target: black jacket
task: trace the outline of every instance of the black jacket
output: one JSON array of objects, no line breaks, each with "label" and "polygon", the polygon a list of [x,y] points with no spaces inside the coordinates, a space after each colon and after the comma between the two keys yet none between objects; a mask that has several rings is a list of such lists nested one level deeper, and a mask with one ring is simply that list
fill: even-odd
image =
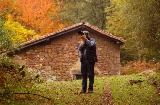
[{"label": "black jacket", "polygon": [[82,63],[82,60],[86,59],[90,62],[97,62],[98,60],[97,61],[96,47],[96,43],[95,39],[91,38],[89,39],[91,40],[87,40],[84,45],[80,44],[78,48],[78,49],[81,53],[80,54],[80,60]]}]

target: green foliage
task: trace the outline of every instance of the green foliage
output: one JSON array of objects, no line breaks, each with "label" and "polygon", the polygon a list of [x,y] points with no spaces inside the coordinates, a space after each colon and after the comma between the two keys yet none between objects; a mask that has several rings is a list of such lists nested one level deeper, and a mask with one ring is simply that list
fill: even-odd
[{"label": "green foliage", "polygon": [[4,101],[4,102],[8,100],[14,99],[13,95],[17,93],[27,93],[34,92],[34,89],[32,89],[32,86],[36,84],[37,83],[43,82],[43,78],[42,80],[39,76],[37,79],[37,75],[33,73],[29,72],[28,71],[25,67],[26,66],[23,66],[16,64],[10,59],[6,56],[3,56],[0,60],[0,84],[1,82],[0,87],[0,100]]},{"label": "green foliage", "polygon": [[[159,28],[160,20],[159,22],[160,14],[159,10],[160,12],[159,5],[160,7],[160,2],[156,0],[151,0],[153,1],[147,0],[148,1],[143,0],[139,1],[139,0],[114,0],[115,1],[111,1],[111,7],[108,7],[107,14],[108,12],[109,16],[107,16],[108,21],[107,22],[107,31],[114,34],[115,35],[125,38],[126,42],[126,43],[122,48],[126,52],[122,52],[122,57],[124,60],[128,60],[128,61],[132,59],[136,60],[140,60],[144,58],[148,60],[152,59],[151,58],[145,56],[153,56],[153,53],[156,57],[156,59],[160,59],[158,57],[160,49],[159,50],[160,46],[160,34],[159,36],[160,30],[160,26]],[[126,54],[129,53],[131,54]]]},{"label": "green foliage", "polygon": [[61,17],[65,22],[66,20],[69,25],[75,23],[83,21],[86,21],[93,25],[94,25],[102,29],[105,29],[106,21],[106,14],[105,9],[106,5],[109,5],[109,0],[70,0],[72,1],[67,2],[69,1],[64,1],[62,10],[61,15]]},{"label": "green foliage", "polygon": [[[159,104],[160,102],[160,98],[157,93],[155,88],[151,85],[150,85],[148,81],[145,77],[144,75],[127,75],[125,76],[116,76],[109,78],[108,78],[107,82],[109,82],[109,86],[112,90],[112,95],[114,102],[115,105],[147,105],[152,105]],[[133,81],[142,81],[140,82],[136,82],[131,85],[130,83],[131,79]]]},{"label": "green foliage", "polygon": [[124,18],[129,24],[130,22],[130,27],[127,28],[131,29],[130,28],[134,29],[132,31],[133,34],[138,35],[136,36],[142,40],[139,41],[142,41],[142,45],[146,47],[156,51],[160,51],[159,47],[160,43],[160,36],[159,34],[160,30],[160,26],[159,28],[160,21],[157,20],[160,18],[160,8],[159,10],[160,2],[156,0],[149,1],[151,0],[143,1],[145,0],[139,1],[137,0],[133,2],[133,1],[130,0],[129,2],[126,2],[127,8],[128,9],[122,12],[123,13],[130,13],[129,15],[125,15],[125,18]]},{"label": "green foliage", "polygon": [[4,52],[6,49],[11,49],[13,47],[12,44],[12,43],[8,35],[10,32],[11,34],[11,32],[5,29],[4,28],[3,26],[5,22],[5,20],[2,15],[0,18],[0,53]]},{"label": "green foliage", "polygon": [[152,72],[154,73],[152,73],[149,75],[152,80],[152,83],[157,86],[160,86],[160,73]]}]

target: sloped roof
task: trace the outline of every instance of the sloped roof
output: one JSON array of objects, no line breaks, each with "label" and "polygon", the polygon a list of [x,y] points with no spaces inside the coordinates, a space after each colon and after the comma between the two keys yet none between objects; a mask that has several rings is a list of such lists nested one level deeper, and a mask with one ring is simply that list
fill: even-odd
[{"label": "sloped roof", "polygon": [[125,44],[123,43],[125,42],[123,38],[112,35],[112,34],[102,30],[97,27],[91,25],[85,22],[80,22],[82,23],[78,23],[73,25],[66,28],[64,28],[60,30],[58,30],[52,33],[47,34],[36,39],[28,41],[24,43],[22,43],[21,47],[18,48],[23,48],[39,43],[43,41],[48,40],[51,38],[53,38],[64,34],[72,31],[83,29],[83,28],[92,30],[99,33],[112,39],[113,40],[117,41],[121,44]]}]

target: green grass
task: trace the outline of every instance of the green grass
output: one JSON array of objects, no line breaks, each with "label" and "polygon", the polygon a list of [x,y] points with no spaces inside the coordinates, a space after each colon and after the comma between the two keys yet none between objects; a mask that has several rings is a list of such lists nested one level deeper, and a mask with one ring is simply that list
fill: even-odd
[{"label": "green grass", "polygon": [[156,73],[154,72],[150,74],[150,78],[152,79],[152,82],[156,83],[159,87],[160,85],[160,73]]},{"label": "green grass", "polygon": [[49,97],[52,99],[52,103],[56,104],[57,105],[73,105],[77,104],[80,105],[93,104],[93,103],[97,105],[100,103],[102,103],[101,100],[101,94],[103,94],[105,82],[103,78],[96,78],[95,81],[95,86],[97,87],[94,87],[94,94],[79,94],[79,93],[81,89],[81,81],[65,82],[67,81],[59,82],[47,83],[39,85],[38,87],[41,91],[41,94],[45,94],[43,95]]},{"label": "green grass", "polygon": [[[103,77],[99,77],[95,78],[94,90],[94,94],[79,94],[79,93],[81,89],[81,80],[74,81],[70,82],[64,81],[51,82],[40,84],[37,85],[33,87],[31,92],[37,94],[41,95],[42,96],[32,95],[13,95],[12,99],[9,99],[3,100],[3,103],[1,103],[1,97],[0,100],[0,104],[5,105],[39,105],[89,105],[100,105],[104,104],[102,100],[102,96],[104,91],[105,84],[107,81],[107,87],[111,88],[111,91],[114,102],[115,105],[160,105],[160,97],[157,93],[155,87],[150,83],[148,81],[144,75],[133,75],[119,76]],[[130,80],[140,80],[144,81],[140,83],[136,83],[132,85],[130,84]],[[158,76],[154,74],[154,75],[151,76],[159,79]],[[48,98],[52,100],[45,99]],[[43,96],[45,97],[40,97]]]},{"label": "green grass", "polygon": [[[61,81],[39,84],[34,87],[33,87],[32,91],[34,91],[31,93],[39,94],[42,96],[47,97],[45,98],[39,96],[33,95],[17,95],[18,98],[16,99],[9,99],[2,103],[2,105],[3,105],[6,103],[7,103],[6,105],[10,104],[8,105],[42,105],[89,105],[98,105],[102,103],[101,96],[102,95],[104,90],[105,82],[104,78],[100,77],[102,78],[96,78],[95,81],[94,93],[92,94],[87,94],[89,93],[83,94],[79,94],[79,93],[81,89],[81,81],[79,80],[70,82],[65,81]],[[52,100],[45,99],[48,98]],[[16,96],[15,94],[14,96]]]},{"label": "green grass", "polygon": [[[145,77],[144,75],[127,75],[125,76],[114,76],[107,79],[108,83],[109,81],[109,86],[112,90],[112,95],[115,105],[156,105],[160,104],[160,96],[158,96],[156,89],[151,85]],[[140,83],[136,83],[132,85],[131,85],[129,81],[131,80],[140,80],[144,81]]]}]

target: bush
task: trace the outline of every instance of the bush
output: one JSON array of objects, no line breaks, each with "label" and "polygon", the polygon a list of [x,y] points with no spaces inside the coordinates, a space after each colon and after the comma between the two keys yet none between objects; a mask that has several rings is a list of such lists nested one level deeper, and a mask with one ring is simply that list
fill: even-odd
[{"label": "bush", "polygon": [[121,70],[121,75],[126,75],[137,74],[138,72],[138,70],[133,68],[125,70]]},{"label": "bush", "polygon": [[158,71],[159,70],[160,72],[159,68],[160,70],[160,64],[158,63],[148,62],[148,63],[144,61],[142,62],[129,62],[125,65],[122,67],[121,68],[121,74],[124,75],[131,74],[135,74],[140,73],[147,70],[154,70],[152,71],[157,70]]},{"label": "bush", "polygon": [[4,99],[4,100],[7,99],[13,98],[12,95],[12,94],[17,93],[28,93],[34,91],[33,89],[32,91],[32,86],[36,84],[37,83],[43,82],[43,78],[40,78],[40,76],[36,74],[29,72],[28,71],[23,64],[22,66],[18,64],[16,64],[6,56],[3,56],[0,61],[0,84],[1,82],[0,87],[0,97]]}]

